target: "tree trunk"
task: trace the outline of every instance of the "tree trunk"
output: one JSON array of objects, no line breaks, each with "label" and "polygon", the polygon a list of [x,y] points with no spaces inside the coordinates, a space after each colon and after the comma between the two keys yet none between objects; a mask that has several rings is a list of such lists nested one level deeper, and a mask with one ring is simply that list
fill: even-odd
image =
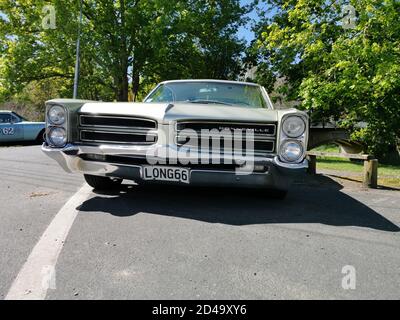
[{"label": "tree trunk", "polygon": [[121,19],[120,28],[120,34],[121,38],[120,43],[120,69],[118,79],[118,101],[128,102],[129,83],[128,82],[128,65],[129,53],[127,49],[127,39],[125,19],[125,0],[119,0],[120,8]]},{"label": "tree trunk", "polygon": [[140,78],[139,73],[137,70],[133,72],[132,83],[132,87],[133,101],[135,102],[137,98],[137,95],[139,90],[140,82]]},{"label": "tree trunk", "polygon": [[119,78],[118,79],[117,90],[118,94],[117,97],[118,101],[125,102],[129,101],[128,100],[128,93],[129,87],[127,74],[127,70],[121,70],[121,74]]}]

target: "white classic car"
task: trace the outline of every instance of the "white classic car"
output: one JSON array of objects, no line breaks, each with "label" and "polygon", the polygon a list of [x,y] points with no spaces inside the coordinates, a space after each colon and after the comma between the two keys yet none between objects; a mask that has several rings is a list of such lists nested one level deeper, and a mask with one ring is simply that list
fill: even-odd
[{"label": "white classic car", "polygon": [[306,155],[309,125],[307,114],[296,109],[276,110],[263,86],[251,83],[215,80],[177,80],[162,82],[152,90],[142,103],[111,103],[76,100],[51,100],[46,103],[46,141],[41,148],[47,155],[54,159],[68,172],[82,172],[89,185],[97,189],[115,188],[125,179],[132,180],[139,184],[148,183],[232,187],[265,188],[273,196],[283,198],[286,194],[293,176],[299,173],[304,173],[308,165]]}]

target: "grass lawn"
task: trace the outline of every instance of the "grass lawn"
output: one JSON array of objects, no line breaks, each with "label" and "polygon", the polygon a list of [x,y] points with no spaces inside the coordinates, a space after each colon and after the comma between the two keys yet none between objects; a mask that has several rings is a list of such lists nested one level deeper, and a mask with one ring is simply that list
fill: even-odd
[{"label": "grass lawn", "polygon": [[[317,157],[317,169],[333,170],[338,171],[338,176],[348,177],[351,173],[351,178],[362,182],[363,162],[355,162],[345,159],[341,158],[325,157]],[[400,166],[379,164],[378,171],[378,184],[381,186],[396,188],[400,188]],[[339,147],[334,145],[329,145],[325,146],[322,146],[315,149],[317,151],[337,153],[339,152]]]}]

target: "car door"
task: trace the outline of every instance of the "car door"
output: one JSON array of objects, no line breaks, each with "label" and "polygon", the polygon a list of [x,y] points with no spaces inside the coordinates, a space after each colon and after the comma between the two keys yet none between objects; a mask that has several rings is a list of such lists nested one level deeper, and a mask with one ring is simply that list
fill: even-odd
[{"label": "car door", "polygon": [[21,123],[21,120],[12,114],[10,113],[0,113],[0,142],[22,141],[23,139],[23,127]]}]

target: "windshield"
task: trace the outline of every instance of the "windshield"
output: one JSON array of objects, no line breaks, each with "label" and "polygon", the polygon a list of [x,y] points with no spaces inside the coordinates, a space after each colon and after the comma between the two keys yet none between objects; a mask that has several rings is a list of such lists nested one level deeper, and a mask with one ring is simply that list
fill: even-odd
[{"label": "windshield", "polygon": [[251,108],[266,108],[266,103],[259,86],[255,86],[243,84],[235,84],[219,82],[170,82],[172,83],[161,84],[144,102],[166,102],[171,103],[176,102],[199,103],[212,104],[245,106]]}]

